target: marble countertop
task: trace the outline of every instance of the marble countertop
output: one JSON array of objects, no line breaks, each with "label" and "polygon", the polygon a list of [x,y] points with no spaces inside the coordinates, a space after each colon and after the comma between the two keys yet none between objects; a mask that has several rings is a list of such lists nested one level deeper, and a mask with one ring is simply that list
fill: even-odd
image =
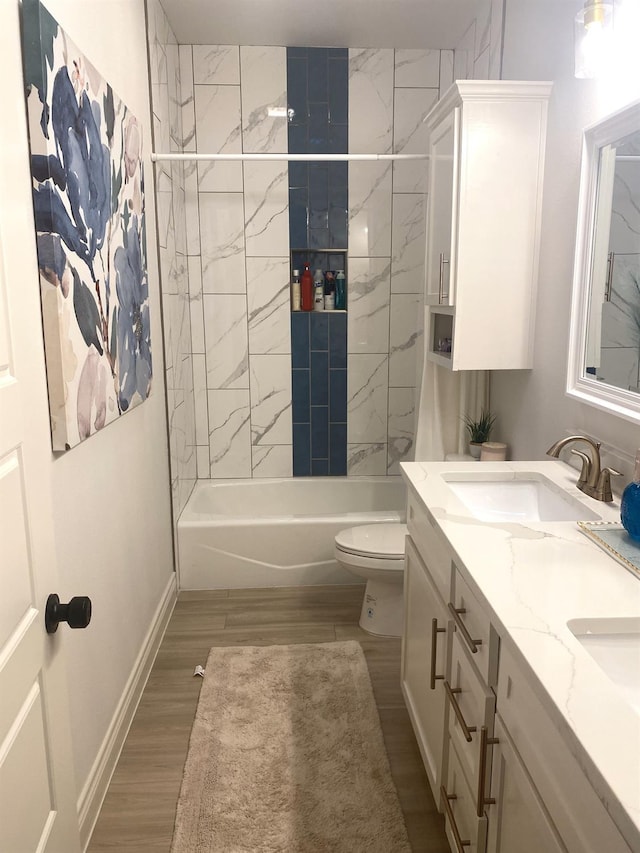
[{"label": "marble countertop", "polygon": [[448,486],[446,476],[451,475],[458,479],[477,478],[481,468],[483,479],[502,478],[507,472],[517,478],[531,472],[547,477],[605,521],[619,521],[619,500],[608,504],[589,498],[576,488],[578,472],[561,461],[529,462],[449,462],[401,463],[401,470],[409,486],[425,504],[457,556],[461,571],[486,601],[494,625],[503,638],[508,638],[524,669],[534,672],[531,684],[632,850],[640,850],[640,714],[576,639],[567,626],[567,621],[582,618],[640,617],[640,580],[581,532],[576,522],[485,522],[477,520]]}]

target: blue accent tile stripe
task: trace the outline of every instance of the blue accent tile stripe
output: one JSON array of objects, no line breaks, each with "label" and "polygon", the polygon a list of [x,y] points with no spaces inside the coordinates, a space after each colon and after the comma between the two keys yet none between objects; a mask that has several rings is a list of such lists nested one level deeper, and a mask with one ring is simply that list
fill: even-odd
[{"label": "blue accent tile stripe", "polygon": [[291,312],[292,361],[292,368],[310,368],[310,315],[306,312]]},{"label": "blue accent tile stripe", "polygon": [[328,406],[311,406],[311,448],[312,460],[319,459],[327,459],[329,451],[329,419]]},{"label": "blue accent tile stripe", "polygon": [[311,476],[311,453],[310,430],[310,423],[297,424],[293,423],[293,476]]},{"label": "blue accent tile stripe", "polygon": [[307,369],[292,369],[292,421],[294,424],[299,423],[309,423],[310,401],[310,371]]},{"label": "blue accent tile stripe", "polygon": [[333,476],[343,476],[347,474],[347,423],[330,423],[329,473]]},{"label": "blue accent tile stripe", "polygon": [[347,318],[346,314],[334,314],[330,316],[329,337],[330,369],[347,369]]},{"label": "blue accent tile stripe", "polygon": [[347,371],[343,369],[333,369],[329,371],[329,391],[330,423],[346,423],[347,417]]},{"label": "blue accent tile stripe", "polygon": [[[346,313],[296,312],[291,314],[292,372],[293,476],[344,476],[347,471],[347,331]],[[348,153],[348,50],[343,48],[287,48],[287,88],[290,119],[288,125],[288,151],[297,154]],[[347,162],[325,163],[311,160],[289,164],[289,213],[292,268],[302,269],[307,261],[312,269],[333,270],[346,269],[348,227],[348,166]]]},{"label": "blue accent tile stripe", "polygon": [[310,347],[312,351],[329,351],[329,326],[330,314],[322,312],[311,312],[310,320],[311,324],[311,336],[310,334],[311,343]]},{"label": "blue accent tile stripe", "polygon": [[310,394],[311,406],[315,406],[319,405],[328,406],[329,400],[329,381],[328,352],[311,350],[311,363]]}]

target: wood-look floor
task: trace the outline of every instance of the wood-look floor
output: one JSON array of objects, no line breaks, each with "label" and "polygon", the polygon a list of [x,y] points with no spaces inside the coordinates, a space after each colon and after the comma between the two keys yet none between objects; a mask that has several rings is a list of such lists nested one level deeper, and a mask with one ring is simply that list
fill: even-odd
[{"label": "wood-look floor", "polygon": [[177,801],[190,734],[202,681],[192,674],[197,663],[204,666],[211,646],[311,643],[358,639],[365,652],[392,772],[414,853],[449,853],[441,815],[436,811],[400,689],[400,640],[376,638],[358,628],[363,585],[244,590],[184,592],[179,597],[112,780],[88,849],[89,853],[117,850],[121,853],[169,853]]}]

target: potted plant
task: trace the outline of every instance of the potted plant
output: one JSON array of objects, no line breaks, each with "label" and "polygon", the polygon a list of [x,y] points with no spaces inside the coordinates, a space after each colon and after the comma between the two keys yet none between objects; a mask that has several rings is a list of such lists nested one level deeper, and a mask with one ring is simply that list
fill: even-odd
[{"label": "potted plant", "polygon": [[470,454],[476,459],[480,458],[481,448],[482,443],[489,440],[490,435],[496,419],[496,416],[489,411],[482,409],[479,418],[475,419],[466,414],[463,419],[470,436],[469,449]]}]

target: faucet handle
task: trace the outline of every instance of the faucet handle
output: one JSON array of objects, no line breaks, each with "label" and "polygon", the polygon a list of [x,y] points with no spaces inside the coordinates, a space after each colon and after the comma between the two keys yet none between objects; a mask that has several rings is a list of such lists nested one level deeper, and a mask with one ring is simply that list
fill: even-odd
[{"label": "faucet handle", "polygon": [[571,454],[578,456],[582,461],[581,473],[576,485],[580,490],[586,484],[591,473],[591,460],[587,454],[581,451],[575,449],[571,449]]},{"label": "faucet handle", "polygon": [[613,499],[611,488],[610,479],[611,475],[616,476],[622,476],[621,472],[611,468],[605,468],[601,471],[597,486],[597,499],[607,502],[611,502]]}]

